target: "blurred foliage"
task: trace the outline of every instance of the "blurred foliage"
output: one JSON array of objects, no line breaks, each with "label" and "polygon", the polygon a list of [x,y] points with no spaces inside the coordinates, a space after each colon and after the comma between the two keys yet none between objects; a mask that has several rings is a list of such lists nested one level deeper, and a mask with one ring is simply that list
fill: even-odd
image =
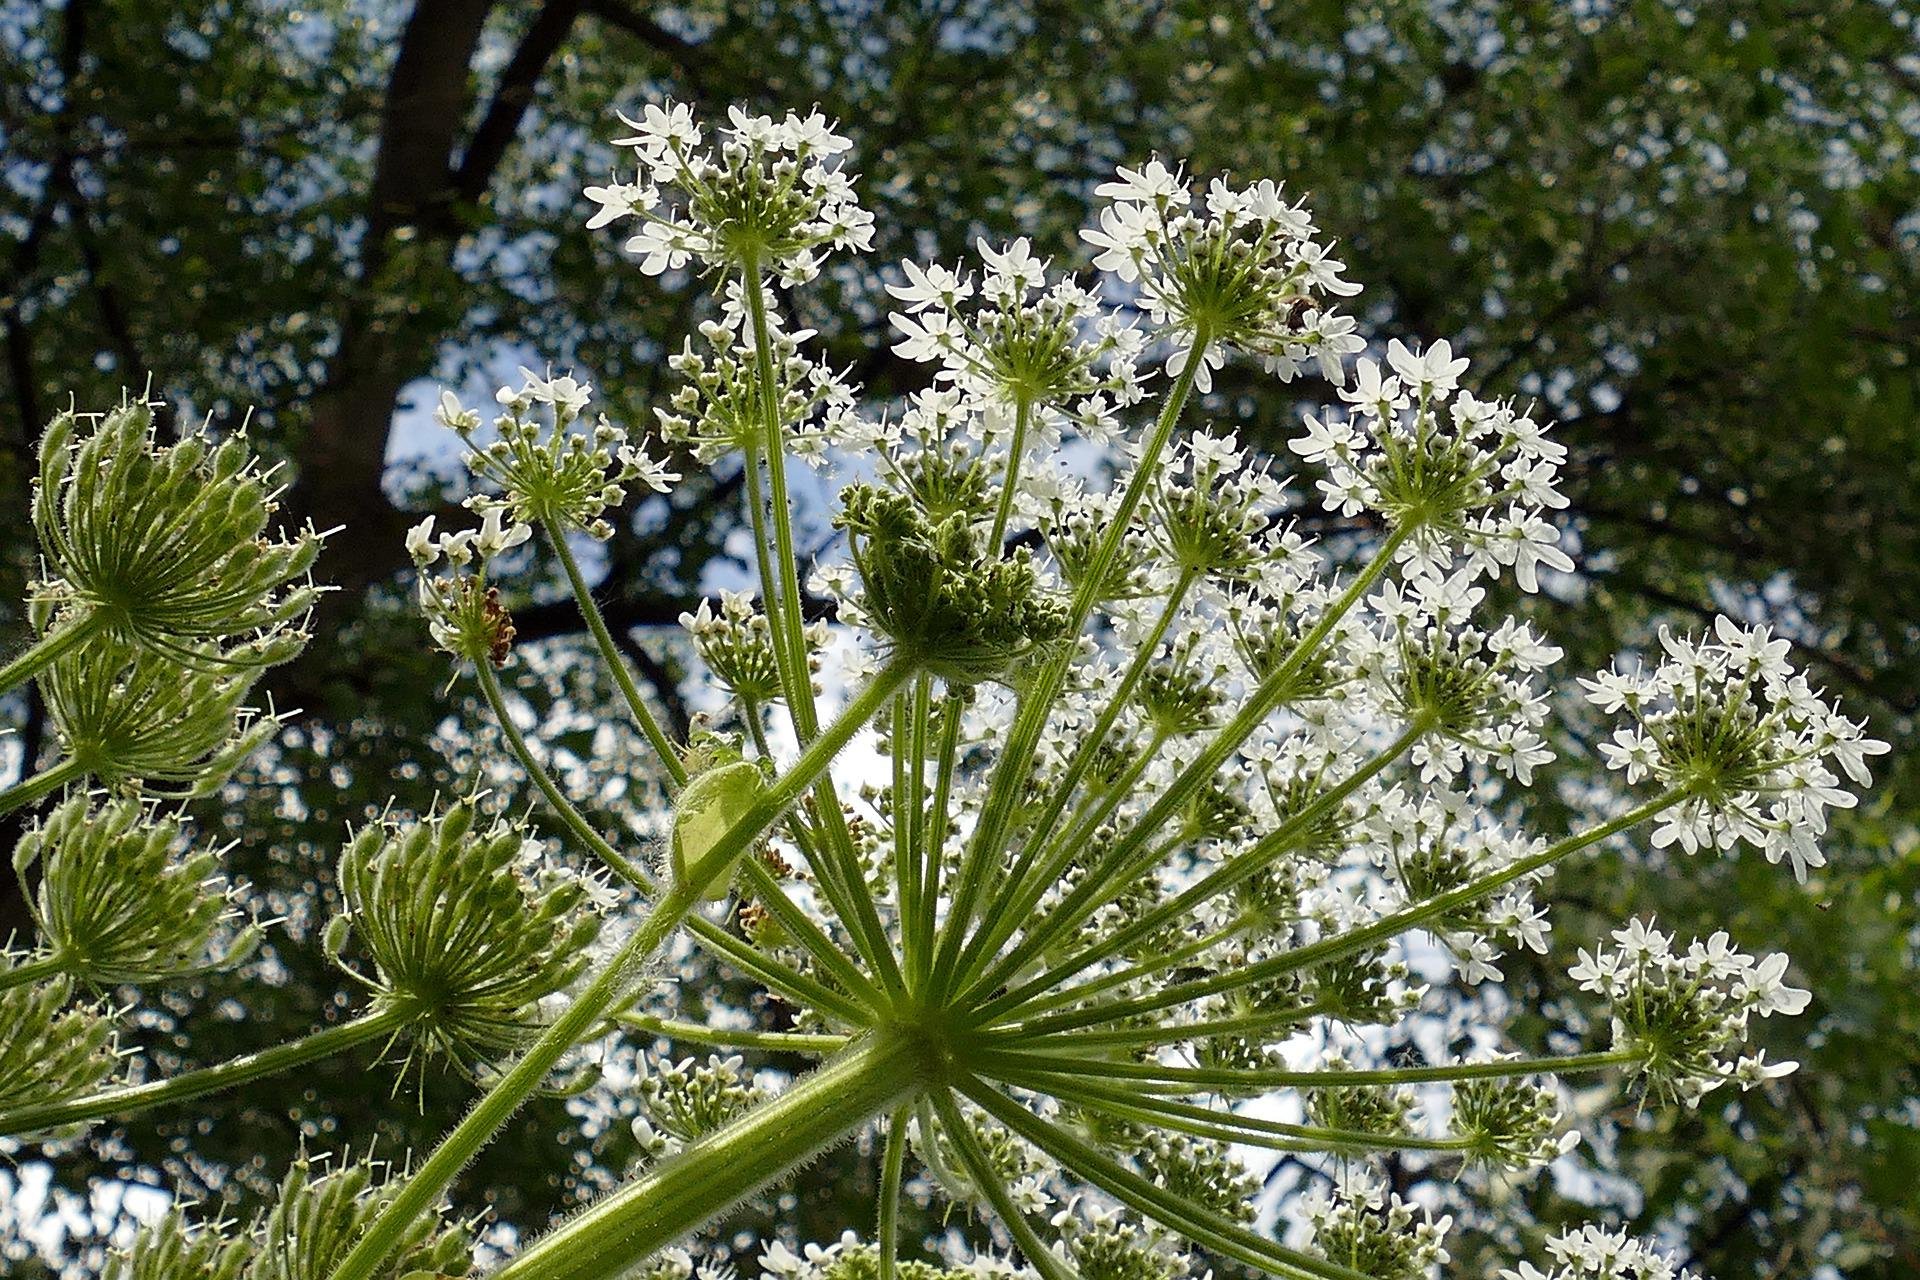
[{"label": "blurred foliage", "polygon": [[[1686,6],[1661,0],[1317,0],[1225,6],[1128,0],[743,2],[263,0],[0,0],[0,337],[0,502],[22,511],[33,439],[56,406],[104,404],[146,376],[184,412],[235,425],[250,406],[257,446],[291,464],[290,511],[349,526],[326,557],[329,637],[275,691],[307,714],[207,823],[239,842],[231,862],[282,926],[243,972],[178,990],[130,992],[129,1040],[158,1072],[219,1060],[341,1016],[349,995],[315,945],[345,824],[484,779],[519,807],[476,708],[425,647],[409,609],[398,529],[462,492],[416,431],[426,390],[520,360],[582,370],[615,414],[644,422],[664,385],[663,351],[695,312],[694,290],[644,279],[584,219],[577,189],[607,173],[609,108],[672,92],[712,112],[738,98],[773,109],[817,103],[849,131],[882,237],[871,262],[960,254],[976,235],[1025,235],[1072,260],[1095,181],[1149,150],[1288,183],[1341,241],[1370,334],[1451,340],[1473,359],[1476,388],[1540,399],[1571,448],[1569,530],[1585,553],[1581,574],[1532,607],[1578,669],[1720,608],[1774,620],[1822,682],[1900,746],[1874,799],[1831,840],[1826,872],[1805,888],[1758,860],[1683,861],[1626,849],[1560,872],[1555,955],[1509,966],[1520,1040],[1540,1044],[1579,1022],[1557,1002],[1572,947],[1637,910],[1682,933],[1727,928],[1742,947],[1791,949],[1815,1006],[1765,1033],[1768,1054],[1805,1063],[1784,1087],[1688,1115],[1609,1113],[1588,1176],[1508,1189],[1500,1222],[1469,1219],[1453,1250],[1461,1274],[1488,1274],[1522,1242],[1516,1223],[1579,1219],[1597,1202],[1642,1229],[1683,1233],[1710,1275],[1896,1277],[1920,1273],[1920,1000],[1913,977],[1920,878],[1908,757],[1920,695],[1920,538],[1908,513],[1920,483],[1920,53],[1911,12],[1895,0]],[[371,1052],[39,1151],[69,1193],[121,1176],[253,1209],[300,1144],[422,1146],[448,1126],[470,1094],[454,1076],[395,1097]],[[607,553],[602,597],[671,717],[686,717],[675,618],[735,552],[733,484],[724,475],[632,509]],[[658,805],[635,744],[597,728],[592,666],[570,662],[575,616],[547,563],[528,562],[515,617],[548,658],[519,683],[575,789],[643,839]],[[633,1156],[617,1086],[528,1108],[461,1185],[463,1203],[529,1227],[617,1176]],[[886,353],[885,304],[870,268],[846,266],[795,301],[876,395],[911,391],[923,375]],[[875,1161],[853,1148],[727,1225],[818,1239],[868,1224]],[[1273,447],[1328,388],[1223,377],[1207,411]],[[19,521],[0,526],[0,641],[17,644],[33,546]],[[687,958],[675,984],[687,1012],[748,999],[741,986]],[[1569,721],[1563,811],[1528,815],[1550,831],[1581,808],[1586,759],[1578,717]],[[5,710],[31,752],[44,734],[38,709],[21,699]],[[1301,511],[1303,524],[1343,553],[1367,536]],[[13,1222],[7,1274],[37,1275]],[[0,933],[25,918],[9,882]]]}]

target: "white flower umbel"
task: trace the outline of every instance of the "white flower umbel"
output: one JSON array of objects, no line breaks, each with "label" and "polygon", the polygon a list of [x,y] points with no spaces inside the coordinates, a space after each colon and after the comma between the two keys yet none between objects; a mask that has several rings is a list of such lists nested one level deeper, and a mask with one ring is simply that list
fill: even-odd
[{"label": "white flower umbel", "polygon": [[1669,936],[1636,919],[1613,934],[1615,949],[1580,950],[1580,961],[1569,973],[1584,989],[1608,1000],[1614,1049],[1631,1057],[1633,1070],[1656,1096],[1695,1105],[1704,1094],[1732,1080],[1744,1089],[1794,1071],[1796,1063],[1767,1064],[1760,1055],[1742,1055],[1750,1018],[1799,1013],[1809,1004],[1810,993],[1783,982],[1789,958],[1777,952],[1758,960],[1734,949],[1724,931],[1679,950]]},{"label": "white flower umbel", "polygon": [[779,121],[733,108],[715,147],[708,147],[685,104],[649,104],[638,119],[620,118],[635,132],[614,142],[633,149],[639,172],[633,183],[614,181],[586,192],[600,206],[589,227],[630,219],[640,225],[625,247],[640,258],[641,271],[653,276],[697,261],[710,270],[769,269],[790,285],[812,280],[829,249],[870,247],[873,217],[858,205],[849,176],[836,158],[851,146],[816,113],[804,118],[791,114]]},{"label": "white flower umbel", "polygon": [[1665,1253],[1644,1242],[1620,1232],[1593,1226],[1587,1226],[1548,1238],[1545,1248],[1555,1261],[1545,1271],[1527,1262],[1501,1272],[1501,1280],[1703,1280],[1695,1272],[1682,1267]]},{"label": "white flower umbel", "polygon": [[1206,391],[1229,350],[1256,356],[1269,371],[1286,381],[1313,367],[1336,383],[1344,380],[1344,358],[1365,348],[1352,320],[1333,311],[1326,297],[1356,295],[1361,287],[1340,278],[1345,265],[1329,257],[1304,206],[1285,202],[1278,184],[1266,179],[1239,190],[1216,178],[1196,203],[1183,175],[1155,159],[1138,169],[1120,168],[1118,179],[1095,188],[1110,201],[1082,238],[1100,250],[1093,264],[1137,289],[1154,324],[1182,337],[1168,363],[1168,374],[1180,374],[1192,361],[1197,389]]},{"label": "white flower umbel", "polygon": [[[631,121],[639,178],[594,189],[595,224],[634,219],[643,271],[700,266],[710,318],[671,364],[682,378],[660,428],[698,460],[739,471],[758,591],[700,604],[684,620],[707,677],[700,730],[683,743],[654,717],[570,550],[635,483],[669,482],[615,427],[584,425],[591,391],[575,377],[530,375],[500,393],[499,441],[477,448],[479,528],[409,535],[429,629],[486,699],[506,748],[575,848],[627,882],[624,894],[550,886],[510,835],[462,833],[455,815],[362,833],[342,863],[349,924],[373,1010],[312,1037],[180,1078],[0,1112],[0,1133],[74,1123],[308,1061],[328,1048],[401,1032],[499,1078],[332,1262],[329,1280],[389,1275],[449,1184],[582,1041],[619,1026],[668,1042],[642,1093],[641,1142],[660,1158],[503,1265],[498,1280],[609,1280],[620,1273],[689,1280],[682,1236],[871,1125],[883,1125],[875,1242],[767,1248],[765,1270],[795,1280],[916,1280],[1017,1275],[1014,1264],[976,1257],[957,1269],[901,1255],[899,1207],[909,1185],[928,1186],[990,1222],[1038,1280],[1181,1280],[1193,1251],[1289,1280],[1412,1280],[1442,1263],[1444,1224],[1379,1190],[1368,1164],[1395,1151],[1501,1176],[1548,1165],[1579,1139],[1560,1111],[1561,1075],[1609,1070],[1642,1077],[1655,1102],[1781,1073],[1742,1047],[1750,1018],[1801,1007],[1781,957],[1749,960],[1718,936],[1684,952],[1640,925],[1577,970],[1615,1034],[1587,1052],[1534,1055],[1501,1025],[1463,1026],[1471,1053],[1384,1064],[1378,1052],[1431,1010],[1425,975],[1452,957],[1451,981],[1494,981],[1505,947],[1544,949],[1552,868],[1645,825],[1687,847],[1745,836],[1802,865],[1878,744],[1821,704],[1770,636],[1726,625],[1705,645],[1670,640],[1662,667],[1591,681],[1596,699],[1634,721],[1609,754],[1651,797],[1605,796],[1614,816],[1552,839],[1524,832],[1557,649],[1521,622],[1488,613],[1495,577],[1530,592],[1570,565],[1551,519],[1562,451],[1524,411],[1465,391],[1466,362],[1441,341],[1344,368],[1360,341],[1327,300],[1351,293],[1304,211],[1267,182],[1194,190],[1160,162],[1122,171],[1089,238],[1106,279],[1075,282],[1024,242],[981,246],[977,267],[912,266],[893,282],[903,354],[935,364],[932,385],[902,403],[867,406],[776,307],[775,283],[804,284],[827,251],[863,248],[868,231],[823,120],[735,115],[711,149],[688,108],[667,102]],[[511,658],[515,546],[543,534],[672,797],[659,857],[638,857],[571,803],[495,672]],[[1344,390],[1293,446],[1357,536],[1339,566],[1291,529],[1284,484],[1229,433],[1194,429],[1215,366],[1241,353],[1286,379],[1315,368]],[[681,929],[784,1019],[779,1027],[679,1020],[639,977]],[[1293,1248],[1255,1227],[1248,1147],[1337,1161],[1353,1180],[1312,1210],[1313,1241]],[[820,467],[842,540],[822,564],[797,551],[785,466],[796,456]],[[783,1089],[746,1077],[733,1048],[815,1055],[822,1066]],[[604,950],[586,951],[583,898],[648,905]],[[857,740],[877,753],[859,787],[835,785],[840,755]],[[1099,446],[1111,470],[1057,456],[1069,435]],[[441,417],[470,439],[480,416],[448,398]],[[1137,355],[1170,349],[1167,377],[1138,378]],[[679,1044],[722,1050],[702,1068],[681,1062]],[[1251,1102],[1284,1091],[1296,1121]]]},{"label": "white flower umbel", "polygon": [[1635,784],[1646,781],[1684,795],[1683,801],[1665,813],[1654,835],[1654,845],[1729,850],[1742,841],[1760,848],[1771,862],[1790,859],[1797,880],[1826,862],[1819,845],[1829,807],[1853,807],[1856,798],[1842,785],[1840,773],[1861,787],[1871,783],[1867,760],[1890,749],[1825,702],[1787,663],[1788,642],[1762,626],[1744,627],[1722,616],[1711,639],[1682,638],[1661,630],[1662,660],[1632,671],[1611,670],[1581,682],[1593,704],[1628,721],[1601,748],[1608,764]]}]

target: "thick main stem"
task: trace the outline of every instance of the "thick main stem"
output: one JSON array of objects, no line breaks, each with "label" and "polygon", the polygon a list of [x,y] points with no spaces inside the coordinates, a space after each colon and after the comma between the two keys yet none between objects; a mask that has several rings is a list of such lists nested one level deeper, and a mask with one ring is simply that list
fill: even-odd
[{"label": "thick main stem", "polygon": [[255,1053],[165,1079],[110,1089],[93,1095],[0,1112],[0,1137],[41,1132],[77,1123],[137,1112],[157,1106],[189,1100],[314,1062],[403,1029],[416,1015],[395,1006],[387,1006],[345,1023]]},{"label": "thick main stem", "polygon": [[771,1101],[713,1133],[561,1226],[497,1273],[494,1280],[610,1280],[797,1167],[839,1144],[867,1121],[916,1094],[926,1081],[927,1047],[912,1036],[884,1029],[869,1033],[846,1052]]}]

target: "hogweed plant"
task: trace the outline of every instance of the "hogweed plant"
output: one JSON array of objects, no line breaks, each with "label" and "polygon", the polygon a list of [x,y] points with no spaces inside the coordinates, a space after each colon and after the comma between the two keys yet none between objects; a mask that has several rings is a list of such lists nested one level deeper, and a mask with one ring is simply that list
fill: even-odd
[{"label": "hogweed plant", "polygon": [[[1446,342],[1371,357],[1334,300],[1355,293],[1306,210],[1269,181],[1198,189],[1156,159],[1101,186],[1093,276],[1064,275],[1021,239],[960,265],[905,264],[891,280],[898,354],[929,366],[928,388],[898,403],[864,406],[781,300],[872,235],[827,122],[734,113],[715,135],[666,102],[627,122],[633,166],[587,194],[649,275],[691,275],[712,292],[707,317],[671,362],[682,383],[645,431],[609,423],[580,380],[525,371],[486,414],[445,393],[438,408],[476,475],[475,527],[408,535],[426,628],[492,708],[506,749],[601,880],[556,870],[546,847],[469,797],[349,832],[326,951],[367,995],[364,1013],[306,1038],[180,1077],[111,1085],[110,1010],[75,993],[174,978],[236,957],[247,939],[213,866],[141,792],[207,792],[272,725],[239,711],[251,676],[298,647],[315,536],[267,537],[268,484],[237,442],[157,444],[140,403],[49,431],[35,511],[49,569],[33,600],[42,639],[4,672],[41,681],[60,734],[58,762],[5,794],[11,807],[69,788],[15,858],[40,869],[36,944],[1,971],[0,1133],[50,1133],[240,1082],[375,1039],[415,1070],[446,1061],[478,1081],[478,1103],[435,1149],[396,1166],[302,1164],[273,1212],[244,1228],[172,1214],[140,1237],[118,1275],[343,1280],[464,1273],[471,1239],[440,1207],[449,1183],[533,1092],[579,1080],[581,1047],[616,1034],[717,1048],[710,1061],[656,1059],[635,1091],[642,1165],[616,1190],[504,1260],[501,1280],[687,1277],[703,1265],[680,1244],[706,1222],[860,1131],[878,1130],[881,1180],[869,1236],[764,1252],[763,1270],[794,1279],[1031,1275],[1046,1280],[1177,1280],[1212,1259],[1311,1280],[1411,1280],[1443,1266],[1448,1220],[1387,1190],[1373,1165],[1395,1151],[1493,1173],[1540,1169],[1580,1141],[1562,1106],[1564,1077],[1607,1072],[1661,1106],[1791,1071],[1745,1048],[1750,1020],[1804,1007],[1785,960],[1627,922],[1569,976],[1595,1002],[1583,1051],[1539,1054],[1515,1044],[1405,1067],[1378,1063],[1380,1036],[1420,1016],[1437,945],[1463,983],[1497,983],[1504,951],[1543,949],[1553,868],[1644,827],[1655,844],[1818,865],[1825,818],[1884,749],[1787,667],[1785,642],[1731,621],[1581,682],[1589,700],[1621,723],[1602,750],[1617,775],[1595,824],[1551,840],[1508,825],[1544,763],[1555,648],[1520,620],[1486,617],[1487,583],[1571,569],[1552,518],[1562,449],[1522,406],[1476,397]],[[682,618],[722,708],[682,743],[654,715],[599,613],[577,555],[636,487],[669,492],[676,458],[742,472],[759,590],[724,594]],[[538,534],[559,559],[590,633],[675,799],[658,840],[593,825],[546,769],[496,674],[518,656],[502,555]],[[1248,358],[1282,380],[1316,371],[1340,391],[1293,444],[1334,514],[1372,532],[1370,555],[1343,571],[1294,529],[1286,484],[1205,413],[1213,371]],[[784,1030],[679,1022],[657,1010],[655,955],[682,936],[791,1010]],[[1511,1280],[1672,1277],[1662,1254],[1596,1227],[1548,1241],[1548,1269],[1519,1262]],[[901,1195],[914,1173],[984,1224],[1002,1252],[933,1260],[901,1236]],[[1325,1185],[1284,1210],[1286,1241],[1257,1222],[1249,1150],[1316,1159]],[[797,556],[790,470],[800,464],[832,482],[839,551],[811,566]],[[776,1090],[730,1050],[812,1054],[820,1067]],[[1282,1091],[1299,1097],[1297,1122],[1249,1104]]]}]

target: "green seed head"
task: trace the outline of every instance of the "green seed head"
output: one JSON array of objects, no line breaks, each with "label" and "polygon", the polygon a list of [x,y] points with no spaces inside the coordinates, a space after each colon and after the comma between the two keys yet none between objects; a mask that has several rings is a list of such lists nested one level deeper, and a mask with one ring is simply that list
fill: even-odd
[{"label": "green seed head", "polygon": [[159,982],[233,964],[249,952],[258,934],[252,927],[223,939],[224,925],[236,912],[217,874],[218,858],[214,849],[184,850],[180,824],[137,801],[122,799],[96,804],[94,797],[76,794],[20,839],[13,862],[24,883],[28,869],[39,863],[41,880],[32,907],[42,949],[59,959],[63,971],[80,980],[99,984]]},{"label": "green seed head", "polygon": [[199,431],[170,446],[157,442],[151,404],[133,400],[103,415],[60,414],[43,436],[32,518],[54,576],[53,592],[101,619],[117,637],[198,668],[252,667],[284,659],[282,639],[298,648],[307,639],[299,624],[316,597],[307,575],[321,547],[321,536],[309,526],[289,539],[266,532],[279,490],[240,437],[218,443]]},{"label": "green seed head", "polygon": [[[276,1205],[252,1229],[253,1260],[244,1273],[246,1280],[326,1280],[405,1182],[385,1165],[366,1160],[349,1160],[330,1170],[315,1172],[315,1161],[303,1156],[283,1180]],[[374,1276],[379,1280],[423,1280],[428,1276],[466,1276],[472,1265],[472,1239],[465,1224],[449,1221],[441,1212],[415,1216]]]},{"label": "green seed head", "polygon": [[[79,763],[91,777],[116,790],[176,797],[204,796],[217,789],[250,754],[275,734],[279,720],[244,705],[259,668],[292,657],[299,645],[285,633],[248,640],[244,645],[258,661],[238,670],[227,663],[183,666],[174,656],[109,636],[56,658],[41,676],[40,687],[65,756]],[[44,603],[35,609],[37,623],[44,632],[48,611]],[[219,657],[211,646],[201,646],[202,657]]]},{"label": "green seed head", "polygon": [[103,1280],[241,1280],[250,1258],[249,1241],[224,1236],[218,1225],[200,1227],[190,1223],[177,1208],[140,1232],[128,1250],[110,1255]]},{"label": "green seed head", "polygon": [[66,1009],[72,985],[66,978],[18,986],[0,992],[0,1112],[63,1101],[89,1092],[111,1073],[115,1061],[111,1023],[103,1010],[92,1006]]},{"label": "green seed head", "polygon": [[[460,801],[441,814],[419,821],[384,821],[366,827],[347,845],[338,870],[344,908],[329,925],[325,939],[328,953],[348,974],[374,992],[377,1005],[400,1008],[414,1017],[413,1034],[420,1048],[444,1056],[469,1073],[526,1045],[544,1025],[541,1001],[564,990],[585,968],[601,921],[586,905],[587,887],[575,876],[531,871],[522,854],[531,837],[521,826],[503,822],[475,831],[476,812],[472,801]],[[369,975],[342,959],[350,936],[373,966]]]}]

